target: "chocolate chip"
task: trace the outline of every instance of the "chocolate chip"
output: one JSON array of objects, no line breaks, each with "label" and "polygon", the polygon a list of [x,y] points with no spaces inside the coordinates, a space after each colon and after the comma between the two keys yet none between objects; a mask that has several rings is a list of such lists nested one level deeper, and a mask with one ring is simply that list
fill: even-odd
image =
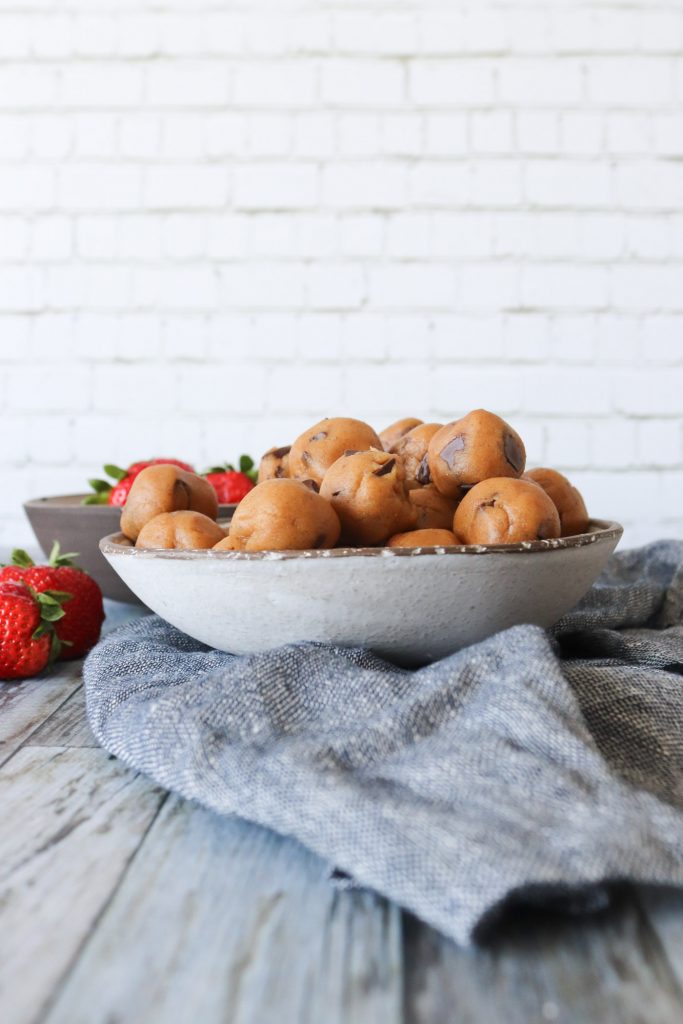
[{"label": "chocolate chip", "polygon": [[431,478],[430,475],[430,469],[429,465],[428,454],[426,454],[421,461],[416,474],[416,478],[419,484],[429,484]]},{"label": "chocolate chip", "polygon": [[276,467],[275,472],[275,478],[283,478],[285,474],[284,475],[284,470],[282,466],[281,467],[280,465]]},{"label": "chocolate chip", "polygon": [[505,458],[508,463],[516,472],[521,474],[525,465],[525,459],[524,452],[519,439],[510,433],[505,433],[503,440],[503,449]]},{"label": "chocolate chip", "polygon": [[186,510],[190,508],[190,497],[191,499],[190,489],[187,483],[182,480],[176,480],[174,486],[174,493],[175,505],[178,510]]},{"label": "chocolate chip", "polygon": [[313,435],[308,439],[311,441],[319,441],[327,438],[329,434],[325,431],[320,431]]},{"label": "chocolate chip", "polygon": [[478,510],[491,507],[495,507],[496,503],[496,498],[487,501],[479,502]]},{"label": "chocolate chip", "polygon": [[446,444],[440,453],[440,458],[444,460],[451,469],[455,469],[458,461],[458,453],[464,450],[465,446],[465,439],[464,435],[458,435]]},{"label": "chocolate chip", "polygon": [[341,494],[341,490],[336,490],[338,491],[332,492],[332,496],[335,497],[340,495]]},{"label": "chocolate chip", "polygon": [[359,450],[347,450],[343,453],[345,457],[352,456],[352,455],[360,453],[359,452]]},{"label": "chocolate chip", "polygon": [[391,459],[382,465],[376,470],[372,474],[379,477],[390,473],[396,464],[396,459]]},{"label": "chocolate chip", "polygon": [[308,488],[316,493],[320,492],[319,491],[319,486],[317,482],[312,479],[304,479],[300,482]]},{"label": "chocolate chip", "polygon": [[288,454],[291,450],[291,446],[286,446],[274,450],[271,454],[272,455],[277,458],[282,458]]}]

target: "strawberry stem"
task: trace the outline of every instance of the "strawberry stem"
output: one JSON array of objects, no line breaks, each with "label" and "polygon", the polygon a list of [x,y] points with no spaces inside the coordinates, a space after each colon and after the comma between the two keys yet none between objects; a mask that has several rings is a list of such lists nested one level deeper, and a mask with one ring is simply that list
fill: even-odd
[{"label": "strawberry stem", "polygon": [[12,551],[12,564],[18,566],[25,568],[33,567],[35,564],[33,560],[25,550],[16,548]]},{"label": "strawberry stem", "polygon": [[103,467],[105,473],[118,482],[128,475],[128,470],[122,468],[114,464],[105,464]]},{"label": "strawberry stem", "polygon": [[79,554],[75,552],[67,553],[61,553],[59,541],[55,540],[50,553],[48,563],[52,568],[65,567],[75,567],[73,560],[79,557]]},{"label": "strawberry stem", "polygon": [[112,487],[111,483],[108,481],[96,478],[92,478],[87,481],[95,493],[100,494],[108,494]]},{"label": "strawberry stem", "polygon": [[39,593],[24,581],[21,581],[38,605],[40,613],[40,623],[32,635],[33,639],[38,639],[44,635],[51,634],[49,662],[54,661],[59,655],[62,645],[54,629],[54,623],[62,618],[65,613],[62,605],[67,601],[72,599],[73,595],[62,591],[50,590]]}]

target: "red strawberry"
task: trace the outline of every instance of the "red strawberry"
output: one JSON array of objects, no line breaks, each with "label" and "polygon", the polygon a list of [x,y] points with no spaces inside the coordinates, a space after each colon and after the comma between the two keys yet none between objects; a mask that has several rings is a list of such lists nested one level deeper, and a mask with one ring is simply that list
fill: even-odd
[{"label": "red strawberry", "polygon": [[135,476],[144,469],[152,465],[163,464],[167,464],[174,465],[189,472],[195,472],[194,467],[188,463],[183,461],[171,458],[156,458],[149,460],[136,462],[130,465],[127,469],[126,473]]},{"label": "red strawberry", "polygon": [[127,474],[112,487],[107,496],[107,503],[112,506],[122,507],[126,503],[128,495],[137,474]]},{"label": "red strawberry", "polygon": [[224,504],[237,504],[255,485],[257,474],[253,459],[247,455],[241,455],[239,461],[239,471],[231,464],[227,463],[221,466],[212,467],[203,474],[216,491],[219,503]]},{"label": "red strawberry", "polygon": [[243,473],[233,470],[215,470],[204,475],[215,490],[220,504],[238,504],[246,494],[255,486],[253,481]]},{"label": "red strawberry", "polygon": [[50,555],[49,564],[36,566],[28,554],[20,549],[13,551],[13,564],[0,569],[0,581],[11,580],[23,581],[30,586],[39,594],[55,591],[70,595],[70,599],[64,610],[63,616],[55,627],[56,634],[63,647],[59,656],[61,660],[81,657],[99,640],[104,614],[102,593],[97,583],[86,573],[73,565],[74,554],[61,555],[56,541]]},{"label": "red strawberry", "polygon": [[94,492],[83,499],[83,504],[106,504],[118,506],[124,505],[133,480],[144,469],[151,465],[164,464],[171,464],[190,472],[195,472],[194,468],[188,463],[172,458],[158,458],[149,460],[134,462],[126,470],[113,464],[105,464],[103,468],[106,476],[111,477],[114,483],[107,479],[93,478],[88,481]]},{"label": "red strawberry", "polygon": [[32,676],[42,671],[59,650],[59,642],[56,637],[53,624],[66,614],[60,605],[69,596],[47,591],[39,595],[24,582],[0,581],[0,679],[8,680]]}]

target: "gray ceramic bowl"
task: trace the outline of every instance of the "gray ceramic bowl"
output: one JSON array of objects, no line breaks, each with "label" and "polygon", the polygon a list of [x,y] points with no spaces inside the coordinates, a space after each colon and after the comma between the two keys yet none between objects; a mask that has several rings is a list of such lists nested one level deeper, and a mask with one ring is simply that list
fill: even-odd
[{"label": "gray ceramic bowl", "polygon": [[593,520],[588,533],[558,540],[544,540],[511,545],[434,548],[378,548],[275,552],[188,551],[136,549],[121,533],[104,539],[99,546],[107,561],[145,604],[183,632],[213,647],[239,654],[257,652],[292,642],[319,641],[349,646],[364,645],[399,662],[416,663],[433,660],[521,622],[549,627],[576,604],[598,577],[624,531],[618,523]]},{"label": "gray ceramic bowl", "polygon": [[[100,539],[119,530],[120,508],[106,505],[82,505],[84,494],[36,498],[25,502],[23,507],[42,550],[47,556],[55,540],[59,541],[62,551],[79,553],[79,565],[88,572],[99,584],[105,597],[115,600],[138,604],[144,603],[140,597],[136,596],[102,556],[99,549]],[[236,505],[219,505],[219,516],[220,520],[230,520]]]}]

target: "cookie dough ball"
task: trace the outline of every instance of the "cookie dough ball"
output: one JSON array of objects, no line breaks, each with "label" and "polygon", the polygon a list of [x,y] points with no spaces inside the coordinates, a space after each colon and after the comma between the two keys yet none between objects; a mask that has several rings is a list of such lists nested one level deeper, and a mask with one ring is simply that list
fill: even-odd
[{"label": "cookie dough ball", "polygon": [[190,511],[176,511],[157,515],[143,526],[137,538],[136,547],[141,548],[186,549],[206,549],[211,548],[225,537],[225,532],[214,520],[198,512]]},{"label": "cookie dough ball", "polygon": [[329,500],[339,517],[342,529],[342,542],[350,546],[382,546],[390,536],[413,528],[416,521],[416,511],[409,499],[404,470],[400,457],[380,450],[353,452],[338,459],[328,470],[321,485],[320,495]]},{"label": "cookie dough ball", "polygon": [[258,484],[270,479],[289,478],[289,453],[292,446],[283,446],[285,447],[272,448],[263,455],[259,465],[258,476]]},{"label": "cookie dough ball", "polygon": [[290,476],[297,479],[313,479],[319,486],[327,470],[345,451],[366,451],[371,448],[382,449],[382,444],[377,434],[367,423],[351,418],[329,418],[321,421],[299,436],[292,446],[289,455],[289,466]]},{"label": "cookie dough ball", "polygon": [[454,514],[459,502],[464,494],[464,490],[456,499],[447,498],[439,492],[432,483],[409,490],[409,500],[416,510],[417,514],[416,529],[444,529],[451,530]]},{"label": "cookie dough ball", "polygon": [[467,544],[504,544],[560,537],[561,530],[559,515],[555,506],[546,493],[536,484],[528,480],[500,477],[485,480],[472,488],[464,497],[456,510],[453,527],[455,533]]},{"label": "cookie dough ball", "polygon": [[199,512],[215,521],[218,513],[218,503],[215,490],[207,480],[200,476],[169,464],[161,464],[148,467],[140,472],[133,483],[121,515],[121,531],[135,542],[144,525],[156,516],[163,513],[188,510]]},{"label": "cookie dough ball", "polygon": [[300,481],[288,479],[267,480],[253,488],[239,504],[230,523],[229,541],[235,546],[226,549],[249,551],[322,549],[334,547],[340,535],[339,519],[328,500]]},{"label": "cookie dough ball", "polygon": [[401,438],[411,430],[416,427],[422,424],[423,420],[408,417],[397,421],[384,429],[378,435],[383,447],[385,451],[391,451]]},{"label": "cookie dough ball", "polygon": [[221,540],[213,546],[213,550],[228,550],[232,551],[239,550],[235,541],[228,535]]},{"label": "cookie dough ball", "polygon": [[427,424],[423,423],[407,432],[394,446],[391,451],[401,456],[403,460],[408,488],[414,488],[430,483],[430,476],[428,454],[429,444],[432,438],[441,428],[442,424],[431,423]]},{"label": "cookie dough ball", "polygon": [[460,543],[453,532],[447,529],[419,529],[394,535],[387,543],[387,547],[405,547],[409,548],[420,547],[433,547],[452,546]]},{"label": "cookie dough ball", "polygon": [[526,472],[525,478],[532,480],[546,492],[557,508],[560,518],[562,537],[588,532],[589,518],[585,503],[581,494],[564,475],[550,468],[537,468]]},{"label": "cookie dough ball", "polygon": [[450,497],[456,497],[461,486],[471,486],[493,477],[520,477],[524,471],[526,459],[525,447],[519,435],[501,418],[485,410],[474,411],[457,421],[447,424],[432,437],[429,446],[429,464],[431,479],[440,492]]}]

